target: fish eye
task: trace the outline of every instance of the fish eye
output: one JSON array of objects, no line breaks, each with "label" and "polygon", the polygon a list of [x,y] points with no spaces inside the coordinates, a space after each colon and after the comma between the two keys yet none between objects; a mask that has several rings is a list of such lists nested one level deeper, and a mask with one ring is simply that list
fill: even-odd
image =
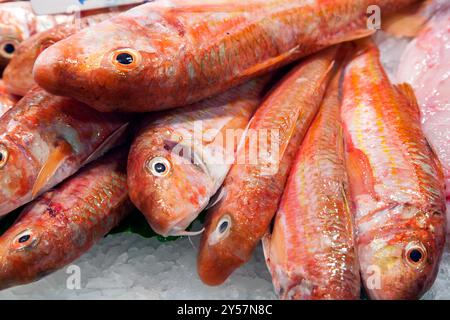
[{"label": "fish eye", "polygon": [[8,40],[3,42],[2,42],[0,46],[0,55],[4,57],[5,58],[10,59],[15,52],[17,48],[18,42],[14,40]]},{"label": "fish eye", "polygon": [[0,144],[0,169],[2,169],[7,163],[9,157],[9,153],[7,148],[4,145]]},{"label": "fish eye", "polygon": [[32,230],[31,229],[27,229],[16,235],[16,236],[13,241],[12,246],[14,250],[20,251],[34,247],[37,244],[38,240],[36,236]]},{"label": "fish eye", "polygon": [[123,49],[117,50],[113,52],[112,59],[112,63],[119,69],[123,71],[129,71],[134,69],[140,65],[141,60],[141,56],[139,52],[133,49],[132,49],[126,48],[128,49]]},{"label": "fish eye", "polygon": [[147,171],[149,171],[152,175],[156,176],[161,177],[168,175],[171,169],[171,165],[170,161],[163,157],[155,157],[147,162],[146,167]]},{"label": "fish eye", "polygon": [[224,215],[218,222],[216,226],[216,228],[209,239],[209,244],[212,245],[216,244],[227,236],[228,236],[232,224],[231,217],[228,215]]},{"label": "fish eye", "polygon": [[427,256],[427,251],[423,244],[419,242],[411,242],[405,247],[404,256],[405,259],[407,264],[415,268],[421,267],[426,260]]}]

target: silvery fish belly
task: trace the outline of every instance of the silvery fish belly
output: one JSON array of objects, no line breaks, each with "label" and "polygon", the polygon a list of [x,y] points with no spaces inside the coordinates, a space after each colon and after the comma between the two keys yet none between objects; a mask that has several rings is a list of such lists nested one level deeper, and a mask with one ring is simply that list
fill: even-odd
[{"label": "silvery fish belly", "polygon": [[0,289],[36,281],[48,274],[74,261],[101,239],[125,217],[132,211],[133,207],[128,196],[126,180],[126,166],[127,148],[115,150],[103,158],[94,162],[66,181],[28,205],[14,223],[0,238]]},{"label": "silvery fish belly", "polygon": [[360,284],[359,265],[357,257],[354,228],[354,212],[349,204],[348,183],[345,165],[342,129],[340,124],[339,73],[337,73],[328,88],[319,112],[311,126],[296,156],[276,215],[272,232],[263,239],[264,250],[267,264],[271,273],[275,290],[281,299],[302,300],[315,300],[360,299]]},{"label": "silvery fish belly", "polygon": [[37,87],[32,90],[4,115],[0,119],[0,217],[30,201],[43,192],[54,186],[77,171],[85,164],[93,160],[114,146],[120,143],[127,125],[126,116],[114,114],[102,114],[77,101],[67,98],[54,96]]},{"label": "silvery fish belly", "polygon": [[218,285],[224,282],[236,269],[249,260],[254,250],[268,228],[276,211],[295,154],[307,130],[319,108],[335,62],[338,50],[336,46],[313,55],[299,64],[272,89],[251,120],[243,143],[237,151],[236,160],[224,182],[222,189],[222,195],[215,206],[208,211],[205,227],[200,246],[197,267],[201,280],[209,285]]},{"label": "silvery fish belly", "polygon": [[34,34],[48,29],[60,23],[74,21],[74,15],[65,15],[39,16],[35,15],[29,1],[22,1],[20,2],[0,3],[0,68],[5,67],[13,56],[17,48],[20,43]]},{"label": "silvery fish belly", "polygon": [[439,12],[428,22],[421,33],[408,46],[401,59],[397,74],[398,80],[410,83],[414,89],[417,96],[422,118],[422,127],[427,138],[443,165],[446,182],[447,217],[450,218],[450,8]]},{"label": "silvery fish belly", "polygon": [[374,299],[417,299],[430,288],[435,279],[444,246],[446,221],[445,208],[444,180],[441,165],[425,138],[420,125],[420,112],[412,88],[406,84],[392,86],[379,61],[379,51],[372,42],[359,43],[359,51],[347,67],[343,85],[343,104],[341,113],[346,146],[346,160],[352,198],[356,211],[356,217],[358,252],[363,283],[369,296]]},{"label": "silvery fish belly", "polygon": [[101,111],[145,112],[183,106],[217,94],[241,83],[331,45],[366,36],[376,31],[367,27],[367,11],[369,6],[378,5],[384,16],[417,1],[415,0],[332,0],[305,1],[301,0],[249,0],[244,2],[236,0],[162,0],[144,4],[81,32],[50,47],[36,61],[34,72],[36,82],[50,93],[73,97]]},{"label": "silvery fish belly", "polygon": [[132,201],[143,213],[154,230],[163,236],[189,234],[185,230],[205,207],[220,187],[234,160],[234,154],[251,116],[262,100],[264,89],[270,77],[264,77],[246,83],[217,96],[184,108],[149,116],[144,122],[131,148],[128,164],[128,182]]}]

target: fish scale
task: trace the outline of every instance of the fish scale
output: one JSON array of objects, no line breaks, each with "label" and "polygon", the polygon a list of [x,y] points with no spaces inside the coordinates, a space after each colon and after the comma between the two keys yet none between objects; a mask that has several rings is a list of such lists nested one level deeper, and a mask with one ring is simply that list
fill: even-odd
[{"label": "fish scale", "polygon": [[[36,61],[34,73],[36,82],[50,92],[75,98],[101,111],[123,111],[144,112],[184,106],[225,91],[234,86],[331,45],[366,36],[374,32],[366,27],[368,5],[378,5],[384,15],[416,2],[416,0],[378,1],[322,0],[308,2],[297,0],[250,0],[243,4],[237,1],[225,0],[220,1],[176,0],[170,2],[160,1],[144,4],[102,23],[87,29],[50,47]],[[131,63],[125,65],[116,59],[121,52],[133,57]],[[219,57],[220,63],[213,63],[213,57]]]}]

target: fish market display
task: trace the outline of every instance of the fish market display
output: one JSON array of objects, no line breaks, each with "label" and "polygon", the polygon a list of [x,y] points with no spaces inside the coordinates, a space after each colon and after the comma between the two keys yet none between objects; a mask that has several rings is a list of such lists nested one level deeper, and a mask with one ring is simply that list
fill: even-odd
[{"label": "fish market display", "polygon": [[353,228],[353,214],[349,201],[347,176],[345,166],[342,130],[340,123],[340,101],[338,91],[338,79],[337,75],[328,89],[320,110],[309,130],[296,156],[277,212],[272,234],[264,239],[264,246],[267,263],[272,275],[275,290],[282,299],[358,299],[360,294],[360,282],[359,269],[355,245],[355,236]]},{"label": "fish market display", "polygon": [[83,169],[54,190],[48,192],[26,207],[14,224],[0,238],[0,290],[15,285],[23,284],[38,280],[42,277],[64,266],[73,261],[85,252],[104,236],[134,209],[128,197],[126,178],[126,163],[127,149],[119,149]]},{"label": "fish market display", "polygon": [[4,68],[14,54],[17,47],[22,41],[34,34],[42,31],[61,23],[70,22],[74,20],[74,15],[55,15],[41,16],[35,15],[29,1],[21,1],[19,2],[10,2],[0,4],[0,68]]},{"label": "fish market display", "polygon": [[366,36],[376,31],[367,27],[367,11],[369,6],[377,5],[382,13],[386,15],[417,1],[414,0],[334,0],[307,1],[297,0],[250,0],[245,2],[226,0],[171,0],[144,4],[59,42],[44,51],[36,61],[34,72],[36,82],[51,93],[75,98],[101,111],[129,111],[140,112],[157,110],[186,105],[222,92],[249,79],[333,44]]},{"label": "fish market display", "polygon": [[[299,65],[287,76],[280,83],[265,100],[252,119],[249,125],[249,132],[246,136],[242,147],[238,150],[235,162],[223,184],[223,196],[208,214],[198,256],[198,272],[202,281],[210,285],[217,285],[223,283],[233,271],[248,260],[269,226],[278,205],[293,158],[307,130],[319,107],[336,59],[337,47],[332,47],[311,57]],[[279,145],[277,149],[273,148],[273,141]],[[255,161],[249,160],[256,156]],[[267,146],[263,145],[268,139]]]},{"label": "fish market display", "polygon": [[440,11],[425,27],[421,33],[408,47],[402,57],[397,74],[398,80],[410,83],[414,89],[418,100],[421,113],[422,127],[427,138],[442,163],[446,180],[447,217],[450,217],[450,8],[444,11]]},{"label": "fish market display", "polygon": [[131,199],[146,217],[153,230],[164,236],[187,234],[185,230],[204,208],[222,184],[234,159],[234,155],[239,139],[262,98],[262,93],[268,78],[264,77],[247,83],[232,89],[218,96],[181,109],[167,112],[156,118],[151,114],[138,134],[131,148],[128,164],[128,181]]},{"label": "fish market display", "polygon": [[72,99],[54,96],[37,87],[32,90],[0,119],[0,186],[0,216],[4,215],[26,203],[63,180],[77,171],[85,164],[93,160],[118,143],[123,135],[127,124],[125,116],[114,114],[102,114]]},{"label": "fish market display", "polygon": [[114,10],[90,15],[82,18],[75,23],[71,22],[60,24],[50,29],[36,34],[21,43],[16,49],[14,55],[11,59],[3,74],[3,80],[4,80],[9,92],[22,96],[35,85],[32,73],[35,61],[41,52],[50,46],[63,39],[64,39],[86,27],[91,26],[112,17],[130,6],[125,7],[119,7]]},{"label": "fish market display", "polygon": [[[238,299],[243,297],[294,300],[415,299],[445,296],[449,284],[450,253],[445,251],[450,201],[450,0],[159,0],[149,1],[63,0],[54,7],[50,0],[0,1],[0,298],[45,298],[90,297],[178,298],[220,297]],[[73,262],[80,268],[79,290],[70,290],[69,279],[78,278],[67,268],[37,283],[30,284]],[[129,233],[156,239],[139,245]],[[108,237],[84,257],[77,259],[109,233]],[[385,70],[402,83],[392,84]],[[176,240],[193,246],[167,244]]]},{"label": "fish market display", "polygon": [[0,117],[4,114],[16,104],[19,99],[19,98],[9,93],[6,89],[3,81],[1,79],[0,81]]},{"label": "fish market display", "polygon": [[445,229],[446,223],[444,185],[441,165],[426,140],[420,128],[420,115],[414,93],[408,84],[392,86],[380,63],[378,50],[371,42],[361,43],[359,51],[347,67],[343,87],[342,118],[346,148],[347,168],[352,198],[356,212],[356,224],[358,235],[358,254],[363,284],[370,298],[381,299],[418,299],[432,284],[436,276],[445,240]]}]

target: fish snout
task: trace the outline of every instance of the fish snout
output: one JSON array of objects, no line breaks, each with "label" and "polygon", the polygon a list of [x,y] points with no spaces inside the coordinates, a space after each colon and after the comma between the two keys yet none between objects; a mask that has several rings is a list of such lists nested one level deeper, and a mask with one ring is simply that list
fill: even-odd
[{"label": "fish snout", "polygon": [[72,63],[70,59],[66,58],[66,51],[57,42],[57,44],[46,49],[39,55],[35,62],[33,69],[33,76],[36,83],[50,93],[57,95],[63,93],[61,88],[65,88],[67,77],[71,78],[75,76],[73,73],[74,71],[72,66],[76,65],[76,62]]}]

